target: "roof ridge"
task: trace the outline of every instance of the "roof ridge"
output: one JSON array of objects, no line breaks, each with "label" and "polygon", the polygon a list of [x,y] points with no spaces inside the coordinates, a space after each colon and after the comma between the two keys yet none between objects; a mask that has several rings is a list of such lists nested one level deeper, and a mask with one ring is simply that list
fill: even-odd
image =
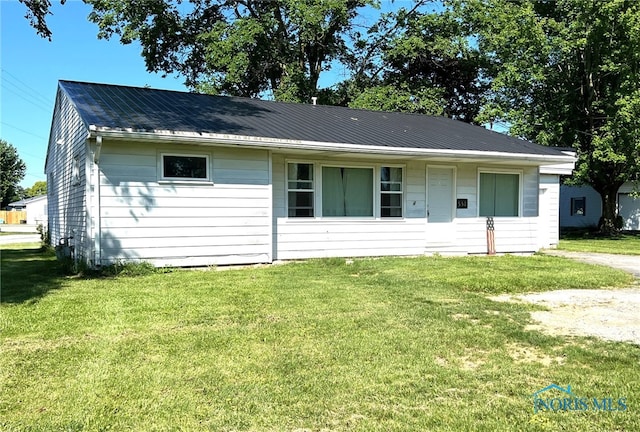
[{"label": "roof ridge", "polygon": [[[92,86],[96,86],[120,88],[132,89],[159,92],[170,92],[188,95],[197,95],[221,98],[226,98],[240,100],[246,100],[255,101],[259,103],[270,103],[299,106],[318,107],[333,109],[346,110],[355,112],[376,113],[384,113],[394,115],[415,116],[457,121],[445,116],[397,111],[377,110],[371,109],[350,107],[338,105],[316,104],[302,102],[288,101],[282,101],[242,96],[228,95],[219,95],[206,93],[169,89],[162,89],[151,87],[121,84],[116,84],[100,82],[95,82],[74,80],[60,79],[58,83],[68,83]],[[461,123],[469,124],[464,122]]]}]

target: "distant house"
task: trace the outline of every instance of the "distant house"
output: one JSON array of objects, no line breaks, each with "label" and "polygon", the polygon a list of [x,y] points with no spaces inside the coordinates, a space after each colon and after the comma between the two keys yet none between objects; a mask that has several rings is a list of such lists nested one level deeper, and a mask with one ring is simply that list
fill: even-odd
[{"label": "distant house", "polygon": [[[563,228],[593,228],[597,227],[602,213],[602,203],[600,194],[590,186],[570,186],[562,185],[560,191],[560,226]],[[633,183],[628,182],[619,188],[617,196],[617,208],[618,214],[623,218],[623,230],[640,230],[640,198],[634,197],[633,193],[635,189]]]},{"label": "distant house", "polygon": [[38,197],[27,198],[11,203],[7,205],[8,210],[19,211],[26,211],[27,216],[25,220],[27,224],[41,224],[46,225],[47,221],[47,215],[48,211],[47,206],[48,201],[46,195],[36,196]]},{"label": "distant house", "polygon": [[575,156],[443,117],[357,110],[331,106],[288,103],[79,82],[60,81],[57,93],[46,162],[49,203],[49,227],[53,244],[66,243],[74,248],[76,257],[96,266],[119,260],[145,260],[157,265],[194,266],[198,265],[255,263],[304,258],[427,254],[431,253],[476,254],[487,253],[487,217],[494,218],[496,252],[532,252],[558,243],[559,174],[571,174]]}]

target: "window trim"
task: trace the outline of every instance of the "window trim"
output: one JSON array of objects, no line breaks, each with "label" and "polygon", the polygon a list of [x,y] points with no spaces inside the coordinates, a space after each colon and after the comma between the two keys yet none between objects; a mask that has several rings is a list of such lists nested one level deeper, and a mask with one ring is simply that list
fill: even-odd
[{"label": "window trim", "polygon": [[[377,195],[378,199],[377,208],[377,213],[376,217],[383,220],[399,220],[405,218],[405,203],[406,181],[406,166],[399,164],[378,164],[376,167],[377,189]],[[402,179],[400,183],[401,187],[401,191],[382,191],[382,168],[401,168]],[[382,216],[382,193],[387,194],[396,194],[401,196],[400,202],[401,216]]]},{"label": "window trim", "polygon": [[[493,168],[479,167],[477,175],[477,193],[476,216],[482,218],[488,217],[501,218],[523,218],[523,197],[524,193],[523,186],[524,169],[511,169]],[[507,174],[518,175],[518,214],[514,216],[481,216],[480,212],[481,202],[480,204],[481,195],[480,186],[481,182],[480,178],[482,174]]]},{"label": "window trim", "polygon": [[[377,216],[376,207],[377,202],[376,197],[376,166],[370,165],[355,165],[351,163],[345,164],[328,162],[324,163],[318,163],[319,171],[318,182],[316,190],[320,190],[316,201],[318,205],[318,217],[323,219],[332,220],[337,220],[341,219],[346,220],[369,220],[376,219]],[[332,168],[345,168],[368,169],[372,170],[372,178],[373,182],[372,187],[372,216],[324,216],[322,204],[323,193],[322,182],[323,182],[322,171],[323,167]]]},{"label": "window trim", "polygon": [[[290,221],[303,222],[322,220],[327,221],[362,221],[381,220],[388,221],[393,220],[397,221],[406,219],[406,191],[407,173],[406,164],[391,163],[373,163],[354,161],[336,161],[294,158],[285,158],[284,163],[284,208],[285,218]],[[322,167],[353,168],[367,168],[373,170],[373,216],[322,216]],[[288,187],[289,180],[288,173],[288,163],[311,164],[313,167],[313,182],[312,184],[314,196],[314,217],[290,217],[288,214],[289,210]],[[399,194],[401,195],[401,206],[402,216],[381,217],[381,167],[400,168],[402,171],[402,189]]]},{"label": "window trim", "polygon": [[[174,152],[163,151],[158,152],[157,163],[157,177],[159,183],[168,184],[186,183],[189,184],[204,184],[209,185],[213,184],[212,173],[212,157],[211,153],[188,152],[190,153]],[[164,156],[187,157],[192,157],[205,158],[206,162],[206,178],[167,177],[164,176]]]},{"label": "window trim", "polygon": [[[586,196],[581,196],[579,197],[571,197],[570,202],[570,215],[573,216],[577,216],[582,217],[586,216]],[[579,213],[575,211],[575,202],[578,200],[583,200],[583,213]]]},{"label": "window trim", "polygon": [[[316,163],[304,160],[291,160],[287,159],[284,164],[285,184],[285,213],[287,219],[304,220],[311,220],[317,218],[317,186],[316,182],[317,180]],[[311,192],[313,197],[312,203],[313,205],[312,210],[313,216],[289,216],[289,191],[302,192]],[[297,189],[289,190],[289,183],[290,181],[288,165],[291,164],[302,164],[311,165],[312,172],[311,189],[305,190]]]}]

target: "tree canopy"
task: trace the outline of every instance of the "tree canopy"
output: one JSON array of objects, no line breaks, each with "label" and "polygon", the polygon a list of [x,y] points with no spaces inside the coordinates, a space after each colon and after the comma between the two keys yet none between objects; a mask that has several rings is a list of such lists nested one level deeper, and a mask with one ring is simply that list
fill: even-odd
[{"label": "tree canopy", "polygon": [[640,168],[640,41],[640,3],[614,0],[561,0],[552,2],[495,0],[455,1],[456,10],[477,35],[478,48],[490,59],[491,92],[482,114],[485,121],[504,121],[511,125],[511,133],[546,145],[575,148],[580,158],[572,181],[591,185],[603,198],[604,232],[614,231],[617,191],[624,182],[638,179]]},{"label": "tree canopy", "polygon": [[30,187],[25,189],[25,196],[29,198],[44,195],[48,194],[47,193],[47,182],[45,181],[37,181]]},{"label": "tree canopy", "polygon": [[0,140],[0,208],[5,208],[9,203],[21,199],[16,194],[19,190],[19,183],[24,178],[26,167],[25,163],[21,160],[15,147],[1,138]]},{"label": "tree canopy", "polygon": [[[25,16],[29,21],[31,25],[41,37],[51,40],[52,36],[52,33],[46,22],[46,17],[51,14],[50,10],[51,6],[51,0],[19,0],[19,2],[24,4],[27,9]],[[60,4],[64,4],[67,0],[60,0]]]},{"label": "tree canopy", "polygon": [[85,0],[94,7],[89,19],[99,26],[99,37],[108,38],[117,36],[124,45],[138,39],[143,47],[142,53],[148,70],[168,74],[177,73],[185,77],[186,85],[200,91],[254,97],[270,92],[277,100],[309,101],[311,96],[317,96],[317,86],[320,75],[335,60],[339,61],[348,52],[347,35],[359,8],[373,4],[375,0],[284,0],[276,1],[254,0],[191,0],[187,2],[167,0],[151,0],[146,2],[114,0]]},{"label": "tree canopy", "polygon": [[[378,24],[369,30],[368,41],[361,41],[364,53],[376,53],[377,56],[362,56],[359,66],[354,68],[354,80],[364,84],[358,95],[349,105],[357,107],[375,109],[388,109],[446,116],[467,122],[475,122],[483,103],[483,96],[489,85],[483,78],[482,69],[486,62],[481,52],[473,46],[469,26],[454,15],[452,9],[443,7],[427,12],[416,8],[419,2],[411,9],[402,8],[381,18]],[[363,63],[372,58],[370,64]]]}]

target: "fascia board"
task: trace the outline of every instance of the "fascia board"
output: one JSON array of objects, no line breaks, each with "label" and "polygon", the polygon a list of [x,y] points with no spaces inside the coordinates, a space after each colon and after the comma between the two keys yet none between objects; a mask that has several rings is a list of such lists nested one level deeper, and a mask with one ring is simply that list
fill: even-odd
[{"label": "fascia board", "polygon": [[519,161],[538,162],[543,164],[566,163],[574,163],[576,158],[569,155],[539,155],[523,153],[513,153],[490,151],[458,150],[413,148],[387,147],[353,144],[281,139],[240,135],[205,133],[181,132],[166,130],[144,131],[98,127],[91,125],[89,129],[93,137],[100,135],[105,138],[147,141],[155,141],[207,145],[219,144],[272,150],[277,149],[342,152],[412,157],[469,158],[482,158]]}]

